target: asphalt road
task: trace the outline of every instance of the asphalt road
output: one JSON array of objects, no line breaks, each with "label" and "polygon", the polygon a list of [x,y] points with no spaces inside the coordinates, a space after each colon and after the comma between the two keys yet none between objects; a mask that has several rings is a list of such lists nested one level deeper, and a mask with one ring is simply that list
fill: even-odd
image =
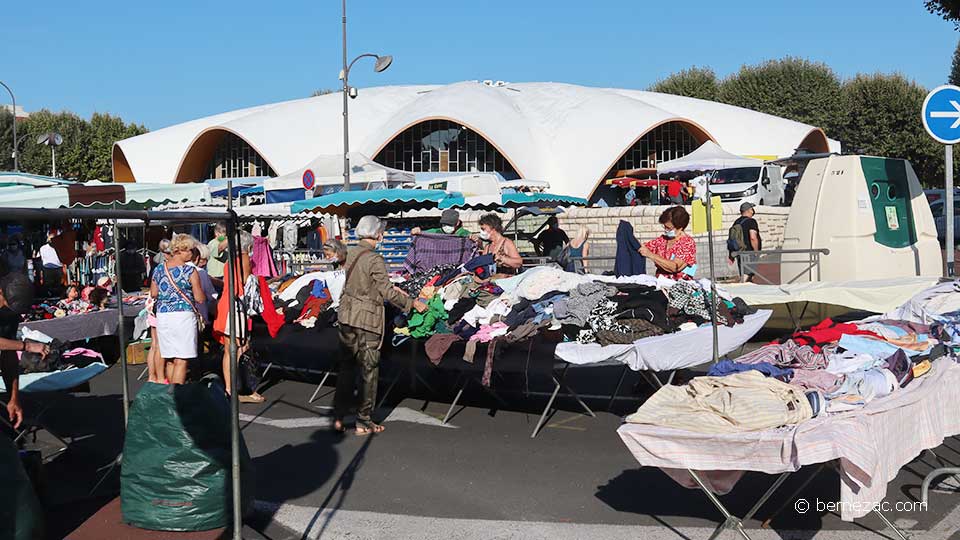
[{"label": "asphalt road", "polygon": [[[246,520],[249,528],[272,540],[315,538],[593,538],[706,539],[722,517],[701,492],[680,487],[658,469],[640,468],[615,433],[622,415],[635,410],[648,389],[631,373],[624,388],[633,399],[617,402],[610,413],[605,401],[588,401],[598,416],[579,415],[576,402],[565,399],[536,440],[529,437],[547,397],[522,395],[522,391],[552,390],[537,381],[495,379],[494,386],[507,401],[507,408],[493,409],[498,403],[476,386],[464,396],[466,407],[456,413],[448,426],[439,425],[453,392],[411,390],[404,379],[401,393],[378,412],[388,429],[382,434],[366,438],[335,435],[329,431],[331,394],[307,404],[315,386],[305,381],[283,380],[267,387],[265,405],[243,405],[243,433],[257,470],[256,512]],[[119,366],[92,381],[91,392],[64,399],[45,414],[48,424],[59,434],[78,438],[73,447],[46,466],[44,492],[51,528],[49,538],[61,538],[119,492],[118,474],[111,474],[95,494],[88,494],[101,475],[96,469],[110,463],[123,445]],[[796,512],[793,506],[799,496],[813,503],[839,501],[839,481],[835,472],[822,472],[796,496],[789,497],[815,470],[808,467],[793,475],[747,526],[752,538],[896,538],[874,514],[849,524],[827,511]],[[915,538],[941,539],[960,536],[960,493],[948,489],[934,492],[926,510],[891,512],[888,516]],[[949,465],[960,465],[960,440],[954,438],[903,468],[886,493],[890,503],[916,501],[923,476],[941,461]],[[723,501],[734,514],[743,516],[775,477],[749,473]],[[570,382],[582,393],[610,392],[620,372],[607,368],[600,373],[580,372]],[[786,505],[766,530],[759,525],[781,505]],[[433,388],[450,388],[452,381],[429,377]],[[41,435],[35,445],[49,453],[51,438]]]}]

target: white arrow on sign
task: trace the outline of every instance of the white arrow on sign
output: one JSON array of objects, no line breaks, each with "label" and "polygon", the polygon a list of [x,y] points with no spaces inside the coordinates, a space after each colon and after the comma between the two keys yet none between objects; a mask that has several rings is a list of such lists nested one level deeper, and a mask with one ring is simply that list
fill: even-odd
[{"label": "white arrow on sign", "polygon": [[950,104],[954,107],[955,111],[931,111],[930,114],[931,118],[955,118],[955,120],[951,126],[951,129],[955,129],[960,126],[960,103],[950,99]]}]

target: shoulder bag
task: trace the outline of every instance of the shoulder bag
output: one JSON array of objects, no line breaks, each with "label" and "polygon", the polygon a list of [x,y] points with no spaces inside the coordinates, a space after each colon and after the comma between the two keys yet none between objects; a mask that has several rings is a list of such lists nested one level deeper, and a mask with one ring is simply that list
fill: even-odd
[{"label": "shoulder bag", "polygon": [[[175,291],[190,305],[193,312],[194,312],[197,324],[198,335],[202,333],[206,326],[206,322],[197,309],[195,304],[177,285],[165,264],[163,262],[162,265],[167,277]],[[194,269],[195,273],[196,269]]]}]

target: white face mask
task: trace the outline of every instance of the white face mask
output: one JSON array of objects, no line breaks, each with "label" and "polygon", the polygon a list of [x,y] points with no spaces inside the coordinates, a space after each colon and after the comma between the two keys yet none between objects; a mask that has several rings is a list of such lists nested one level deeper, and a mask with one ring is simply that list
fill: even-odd
[{"label": "white face mask", "polygon": [[444,233],[447,234],[453,234],[455,231],[455,227],[450,225],[443,225],[441,228]]},{"label": "white face mask", "polygon": [[668,238],[675,238],[676,236],[676,230],[665,230],[664,232],[664,236]]},{"label": "white face mask", "polygon": [[490,240],[490,236],[488,231],[484,230],[480,230],[479,236],[482,240],[486,241]]}]

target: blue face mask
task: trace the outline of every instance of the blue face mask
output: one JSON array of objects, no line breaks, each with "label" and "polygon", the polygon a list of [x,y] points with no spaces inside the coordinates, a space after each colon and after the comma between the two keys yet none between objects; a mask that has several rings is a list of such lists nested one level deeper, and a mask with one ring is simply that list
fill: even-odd
[{"label": "blue face mask", "polygon": [[664,231],[664,236],[667,238],[671,238],[671,239],[676,237],[676,230],[668,230]]}]

